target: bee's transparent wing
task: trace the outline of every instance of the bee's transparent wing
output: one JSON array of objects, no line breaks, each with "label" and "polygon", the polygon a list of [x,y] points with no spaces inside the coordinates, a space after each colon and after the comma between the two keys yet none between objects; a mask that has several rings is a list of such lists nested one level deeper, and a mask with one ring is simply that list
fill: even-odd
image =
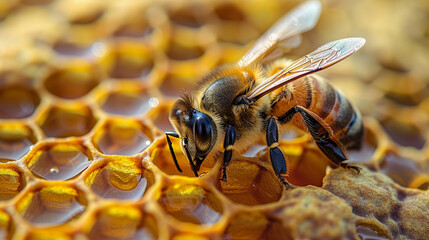
[{"label": "bee's transparent wing", "polygon": [[291,44],[283,43],[285,46],[294,47],[299,44],[294,37],[313,28],[317,22],[320,16],[321,6],[319,1],[307,1],[296,8],[284,16],[259,38],[255,44],[238,62],[239,66],[247,66],[259,60],[268,54],[281,42],[291,39]]},{"label": "bee's transparent wing", "polygon": [[266,94],[288,83],[311,73],[324,69],[337,63],[349,56],[361,48],[365,43],[365,39],[361,38],[347,38],[331,42],[330,42],[320,47],[311,53],[295,61],[290,65],[269,77],[253,89],[247,94],[247,98],[252,101],[255,101]]}]

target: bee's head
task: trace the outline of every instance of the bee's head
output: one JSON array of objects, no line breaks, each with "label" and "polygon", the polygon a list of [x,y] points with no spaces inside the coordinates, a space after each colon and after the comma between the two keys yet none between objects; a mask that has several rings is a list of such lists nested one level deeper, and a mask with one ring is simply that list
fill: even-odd
[{"label": "bee's head", "polygon": [[182,150],[187,156],[192,168],[198,171],[202,163],[213,147],[216,142],[217,134],[216,125],[210,116],[204,113],[199,111],[192,106],[192,99],[186,95],[183,99],[179,99],[174,105],[169,116],[170,121],[178,133],[182,140],[181,144]]}]

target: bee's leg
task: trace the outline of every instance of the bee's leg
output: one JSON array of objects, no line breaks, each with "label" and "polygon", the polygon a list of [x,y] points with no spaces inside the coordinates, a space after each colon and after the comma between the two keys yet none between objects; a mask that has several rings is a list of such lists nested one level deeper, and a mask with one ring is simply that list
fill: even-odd
[{"label": "bee's leg", "polygon": [[358,173],[360,172],[360,168],[355,166],[350,165],[346,163],[342,163],[347,159],[341,149],[331,138],[327,130],[304,108],[299,106],[295,106],[285,114],[278,120],[282,122],[287,122],[292,118],[295,113],[300,113],[310,133],[315,140],[316,143],[323,153],[332,161],[339,166],[350,169],[354,169]]},{"label": "bee's leg", "polygon": [[173,132],[167,132],[165,133],[167,141],[169,148],[171,154],[176,167],[179,172],[183,172],[182,171],[175,156],[174,151],[172,147],[172,143],[169,137],[171,136],[176,138],[180,138],[180,137],[177,133]]},{"label": "bee's leg", "polygon": [[292,187],[289,185],[281,174],[286,174],[287,169],[286,166],[286,161],[284,156],[280,149],[278,147],[278,130],[276,121],[273,117],[268,120],[267,132],[266,133],[266,138],[267,144],[270,149],[270,158],[274,171],[276,174],[280,179],[287,189]]},{"label": "bee's leg", "polygon": [[230,162],[232,155],[232,148],[236,138],[235,133],[234,127],[231,125],[229,125],[225,135],[224,146],[225,151],[224,154],[224,158],[223,165],[222,169],[223,173],[221,180],[225,182],[227,181],[226,170],[226,169]]}]

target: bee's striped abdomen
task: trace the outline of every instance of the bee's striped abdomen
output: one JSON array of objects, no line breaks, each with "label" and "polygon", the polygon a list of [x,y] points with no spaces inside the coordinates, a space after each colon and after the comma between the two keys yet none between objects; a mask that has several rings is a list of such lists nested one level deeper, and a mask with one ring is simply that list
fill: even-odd
[{"label": "bee's striped abdomen", "polygon": [[[319,121],[323,121],[323,125],[328,126],[333,134],[331,138],[335,141],[339,142],[346,149],[359,147],[360,145],[363,133],[363,127],[361,115],[350,103],[344,96],[327,82],[318,77],[313,76],[310,76],[297,80],[275,92],[273,97],[276,101],[273,104],[273,116],[281,116],[293,107],[297,105],[303,107],[318,116]],[[296,116],[292,123],[301,128],[305,128],[300,116]]]},{"label": "bee's striped abdomen", "polygon": [[363,131],[362,119],[358,110],[353,107],[348,100],[340,91],[336,90],[327,82],[318,78],[311,78],[314,94],[317,94],[321,103],[314,103],[310,105],[309,110],[315,113],[329,125],[334,134],[332,137],[342,144],[346,148],[359,148],[362,139]]}]

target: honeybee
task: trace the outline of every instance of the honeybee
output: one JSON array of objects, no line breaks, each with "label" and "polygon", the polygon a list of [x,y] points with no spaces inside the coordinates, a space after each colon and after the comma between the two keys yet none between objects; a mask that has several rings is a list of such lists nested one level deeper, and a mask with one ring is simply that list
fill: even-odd
[{"label": "honeybee", "polygon": [[309,1],[302,4],[284,16],[264,34],[259,38],[255,44],[237,63],[224,65],[208,74],[196,85],[196,89],[176,101],[169,115],[169,119],[177,133],[167,132],[166,137],[176,168],[182,172],[174,154],[170,137],[181,138],[181,148],[188,158],[192,171],[197,177],[201,165],[210,152],[223,153],[222,180],[227,181],[226,170],[233,152],[242,154],[256,142],[264,139],[269,148],[271,162],[275,173],[285,185],[289,186],[284,178],[287,170],[285,158],[279,147],[279,130],[283,131],[291,124],[310,133],[320,150],[336,165],[346,168],[352,168],[359,172],[360,168],[343,162],[347,159],[345,154],[346,150],[360,147],[363,135],[363,125],[360,113],[341,93],[320,77],[310,74],[328,67],[351,55],[364,45],[365,38],[347,38],[327,43],[314,51],[293,62],[283,59],[275,61],[266,68],[261,63],[276,55],[276,50],[282,46],[295,47],[299,42],[299,34],[313,28],[319,18],[321,7],[319,1]]}]

